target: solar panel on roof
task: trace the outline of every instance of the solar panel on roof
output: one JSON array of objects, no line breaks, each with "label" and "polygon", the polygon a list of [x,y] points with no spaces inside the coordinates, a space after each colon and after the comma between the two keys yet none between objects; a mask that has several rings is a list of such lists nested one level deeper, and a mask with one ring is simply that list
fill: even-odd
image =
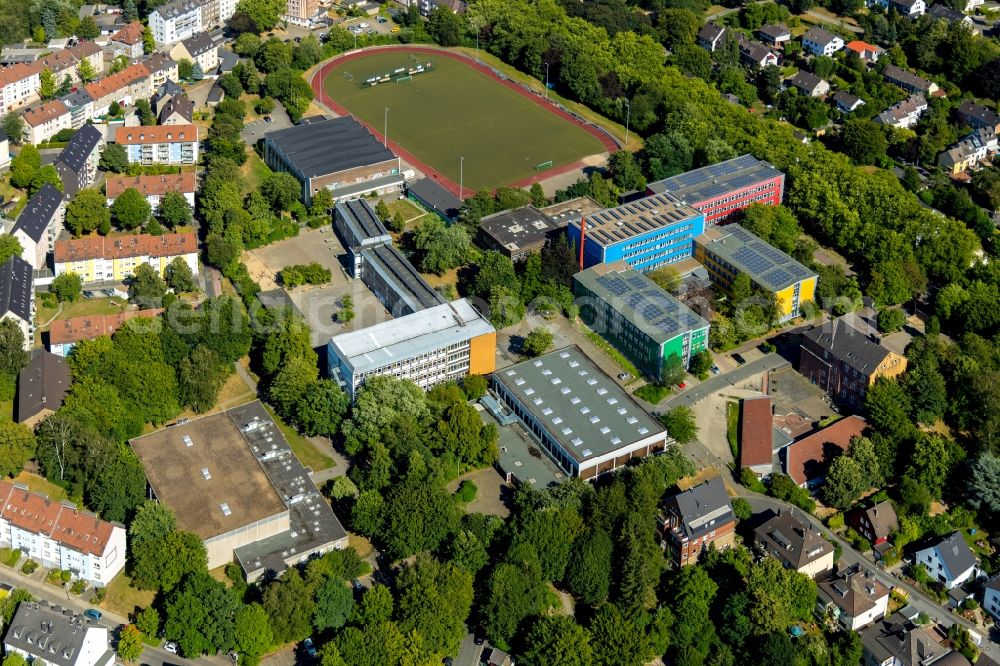
[{"label": "solar panel on roof", "polygon": [[773,285],[779,285],[787,283],[791,280],[791,275],[787,271],[780,267],[777,267],[767,273],[765,279]]}]

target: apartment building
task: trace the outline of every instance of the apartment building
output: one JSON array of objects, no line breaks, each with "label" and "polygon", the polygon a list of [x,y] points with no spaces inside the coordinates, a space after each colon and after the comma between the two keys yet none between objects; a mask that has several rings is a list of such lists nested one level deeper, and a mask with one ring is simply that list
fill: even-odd
[{"label": "apartment building", "polygon": [[682,202],[704,213],[706,227],[713,226],[737,214],[753,203],[778,205],[782,202],[784,187],[784,174],[768,163],[748,154],[739,157],[697,169],[646,185],[648,194],[669,193]]},{"label": "apartment building", "polygon": [[40,72],[45,69],[51,70],[57,84],[62,82],[67,75],[75,85],[81,83],[79,69],[83,61],[87,61],[91,69],[97,74],[102,74],[104,70],[104,56],[102,48],[92,41],[81,41],[76,44],[55,50],[39,59],[36,64],[40,67]]},{"label": "apartment building", "polygon": [[754,547],[757,552],[778,560],[784,567],[814,578],[834,568],[834,545],[825,539],[819,530],[814,529],[811,523],[807,523],[799,519],[788,510],[780,511],[774,516],[754,530]]},{"label": "apartment building", "polygon": [[24,122],[27,141],[32,144],[38,144],[51,139],[60,131],[66,129],[71,129],[71,117],[68,107],[60,100],[53,100],[25,111],[22,115]]},{"label": "apartment building", "polygon": [[902,69],[895,65],[890,64],[885,67],[882,73],[886,82],[893,84],[912,94],[931,95],[939,91],[938,85],[915,74]]},{"label": "apartment building", "polygon": [[668,193],[656,194],[613,208],[582,216],[580,220],[571,220],[567,227],[568,237],[576,248],[583,247],[582,268],[623,260],[637,270],[646,271],[690,257],[692,253],[692,239],[705,231],[705,215]]},{"label": "apartment building", "polygon": [[168,45],[181,41],[199,33],[207,27],[202,24],[202,3],[197,0],[175,0],[159,7],[151,13],[148,18],[150,28],[157,44]]},{"label": "apartment building", "polygon": [[55,276],[73,272],[80,276],[85,284],[113,281],[122,281],[131,276],[140,265],[148,264],[162,276],[167,266],[176,258],[182,258],[194,274],[198,274],[198,255],[197,236],[192,232],[154,236],[145,234],[111,237],[92,235],[76,239],[60,240],[55,243]]},{"label": "apartment building", "polygon": [[994,129],[990,127],[981,127],[961,140],[953,147],[938,156],[938,165],[954,176],[977,168],[994,157],[998,150],[998,138]]},{"label": "apartment building", "polygon": [[787,321],[800,315],[802,304],[813,302],[818,276],[785,253],[770,245],[737,224],[733,224],[723,227],[714,227],[694,239],[695,258],[707,268],[712,283],[728,294],[737,276],[743,274],[749,278],[751,285],[762,291],[776,295],[780,321]]},{"label": "apartment building", "polygon": [[133,127],[120,127],[116,129],[115,142],[124,146],[130,162],[146,165],[159,164],[171,164],[175,165],[196,164],[198,160],[198,126],[192,124],[182,125]]},{"label": "apartment building", "polygon": [[65,207],[64,195],[47,182],[30,199],[18,218],[11,232],[20,242],[22,249],[22,258],[29,263],[34,270],[39,270],[46,266],[47,253],[54,249],[55,242],[62,230]]},{"label": "apartment building", "polygon": [[890,350],[852,325],[846,316],[825,323],[804,333],[800,350],[799,372],[822,389],[840,404],[858,410],[862,408],[868,388],[881,377],[894,378],[904,373],[907,366],[907,358]]},{"label": "apartment building", "polygon": [[667,499],[659,519],[661,529],[667,542],[667,549],[675,565],[682,566],[696,562],[700,554],[712,544],[720,551],[735,546],[735,529],[737,521],[723,483],[718,476]]},{"label": "apartment building", "polygon": [[28,64],[19,63],[0,69],[0,111],[4,114],[22,107],[39,99],[40,79],[41,68],[35,63]]},{"label": "apartment building", "polygon": [[128,176],[110,176],[105,179],[105,191],[109,207],[123,191],[129,188],[135,189],[146,198],[147,202],[155,209],[164,195],[168,192],[176,192],[182,194],[190,206],[194,207],[197,182],[195,174],[190,172],[179,174],[150,175]]},{"label": "apartment building", "polygon": [[625,354],[644,374],[658,380],[671,364],[678,363],[685,369],[689,366],[691,357],[708,347],[709,323],[667,292],[623,261],[609,264],[600,264],[576,274],[573,279],[573,291],[580,309],[580,316],[589,327]]},{"label": "apartment building", "polygon": [[104,133],[93,125],[87,124],[77,131],[57,158],[54,165],[62,180],[64,197],[68,199],[84,188],[88,187],[96,180],[101,151],[104,145]]},{"label": "apartment building", "polygon": [[175,61],[186,59],[199,65],[205,74],[212,74],[219,66],[218,48],[213,39],[206,33],[202,32],[194,35],[176,44],[169,52],[170,57]]},{"label": "apartment building", "polygon": [[24,350],[29,351],[33,345],[35,309],[35,303],[32,276],[32,265],[17,256],[10,258],[0,266],[0,320],[9,319],[15,322],[21,332],[24,339]]},{"label": "apartment building", "polygon": [[816,613],[820,618],[831,614],[846,631],[858,630],[884,617],[888,608],[889,588],[878,580],[874,571],[860,564],[855,564],[846,568],[841,567],[828,577],[818,582],[818,589]]},{"label": "apartment building", "polygon": [[110,41],[110,45],[112,53],[115,57],[122,55],[132,60],[136,60],[142,57],[144,53],[143,42],[144,26],[138,21],[133,21],[123,27],[112,35]]},{"label": "apartment building", "polygon": [[66,104],[71,116],[71,127],[74,129],[80,129],[91,120],[94,118],[93,105],[93,99],[85,88],[78,88],[76,92],[73,92],[62,98],[63,103]]},{"label": "apartment building", "polygon": [[116,102],[122,106],[130,106],[138,99],[148,99],[152,94],[154,88],[149,70],[143,63],[137,63],[127,67],[123,70],[92,83],[86,84],[84,88],[91,100],[91,113],[93,117],[107,115],[111,103]]},{"label": "apartment building", "polygon": [[928,108],[927,100],[921,95],[915,94],[889,107],[878,115],[873,121],[878,124],[907,129],[915,125],[919,120],[921,116]]},{"label": "apartment building", "polygon": [[126,553],[126,533],[123,526],[102,520],[92,513],[77,509],[76,505],[68,501],[56,502],[42,494],[29,491],[26,486],[0,480],[0,545],[16,550],[21,550],[45,567],[72,571],[75,577],[97,586],[105,586],[125,567]]},{"label": "apartment building", "polygon": [[286,5],[285,12],[282,18],[291,24],[310,28],[321,15],[320,0],[286,0]]},{"label": "apartment building", "polygon": [[331,377],[340,383],[353,399],[367,378],[378,375],[387,375],[411,380],[425,390],[443,382],[459,380],[470,374],[487,375],[495,370],[496,330],[466,299],[459,299],[352,332],[340,334],[330,339],[327,349]]}]

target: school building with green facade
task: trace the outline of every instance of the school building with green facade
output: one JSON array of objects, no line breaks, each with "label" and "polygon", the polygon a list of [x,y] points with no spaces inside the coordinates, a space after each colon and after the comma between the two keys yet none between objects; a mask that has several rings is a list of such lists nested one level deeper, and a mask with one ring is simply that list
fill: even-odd
[{"label": "school building with green facade", "polygon": [[597,265],[574,275],[574,294],[580,307],[580,314],[586,324],[618,349],[647,376],[659,379],[666,363],[675,355],[687,369],[692,355],[708,348],[709,323],[685,305],[662,289],[649,278],[632,268],[624,260],[612,263]]}]

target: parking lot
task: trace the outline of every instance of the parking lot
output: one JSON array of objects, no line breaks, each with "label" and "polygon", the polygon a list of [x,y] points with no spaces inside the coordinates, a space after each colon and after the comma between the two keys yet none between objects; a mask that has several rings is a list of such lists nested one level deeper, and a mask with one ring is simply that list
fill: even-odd
[{"label": "parking lot", "polygon": [[[275,107],[271,114],[263,118],[247,123],[241,132],[241,138],[249,145],[254,145],[267,133],[286,128],[293,125],[287,113],[279,101],[275,101]],[[267,118],[271,119],[269,122]]]},{"label": "parking lot", "polygon": [[395,24],[387,17],[379,15],[377,16],[368,16],[346,20],[338,26],[359,35],[364,34],[374,35],[379,34],[390,34],[390,33]]}]

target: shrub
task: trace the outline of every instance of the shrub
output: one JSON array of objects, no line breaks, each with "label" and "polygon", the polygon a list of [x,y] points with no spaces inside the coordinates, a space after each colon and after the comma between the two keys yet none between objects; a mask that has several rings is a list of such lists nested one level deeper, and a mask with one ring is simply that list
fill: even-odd
[{"label": "shrub", "polygon": [[464,503],[468,503],[474,500],[477,494],[477,488],[473,482],[469,480],[465,480],[461,482],[456,494],[458,498]]},{"label": "shrub", "polygon": [[315,285],[324,284],[330,281],[332,277],[332,272],[317,262],[313,262],[306,265],[295,265],[289,266],[283,269],[280,274],[281,279],[284,286],[292,288],[307,284]]},{"label": "shrub", "polygon": [[829,517],[827,520],[827,526],[831,529],[836,530],[844,527],[845,523],[844,516],[842,512],[837,512]]},{"label": "shrub", "polygon": [[74,582],[71,588],[71,593],[78,596],[82,594],[86,590],[87,586],[87,582],[81,579]]},{"label": "shrub", "polygon": [[56,585],[62,585],[61,570],[54,569],[49,571],[46,575],[46,582]]},{"label": "shrub", "polygon": [[750,490],[762,494],[766,493],[767,490],[762,482],[750,468],[742,468],[740,476],[740,483]]},{"label": "shrub", "polygon": [[31,575],[39,568],[39,564],[33,560],[29,559],[21,568],[21,571],[27,575]]}]

